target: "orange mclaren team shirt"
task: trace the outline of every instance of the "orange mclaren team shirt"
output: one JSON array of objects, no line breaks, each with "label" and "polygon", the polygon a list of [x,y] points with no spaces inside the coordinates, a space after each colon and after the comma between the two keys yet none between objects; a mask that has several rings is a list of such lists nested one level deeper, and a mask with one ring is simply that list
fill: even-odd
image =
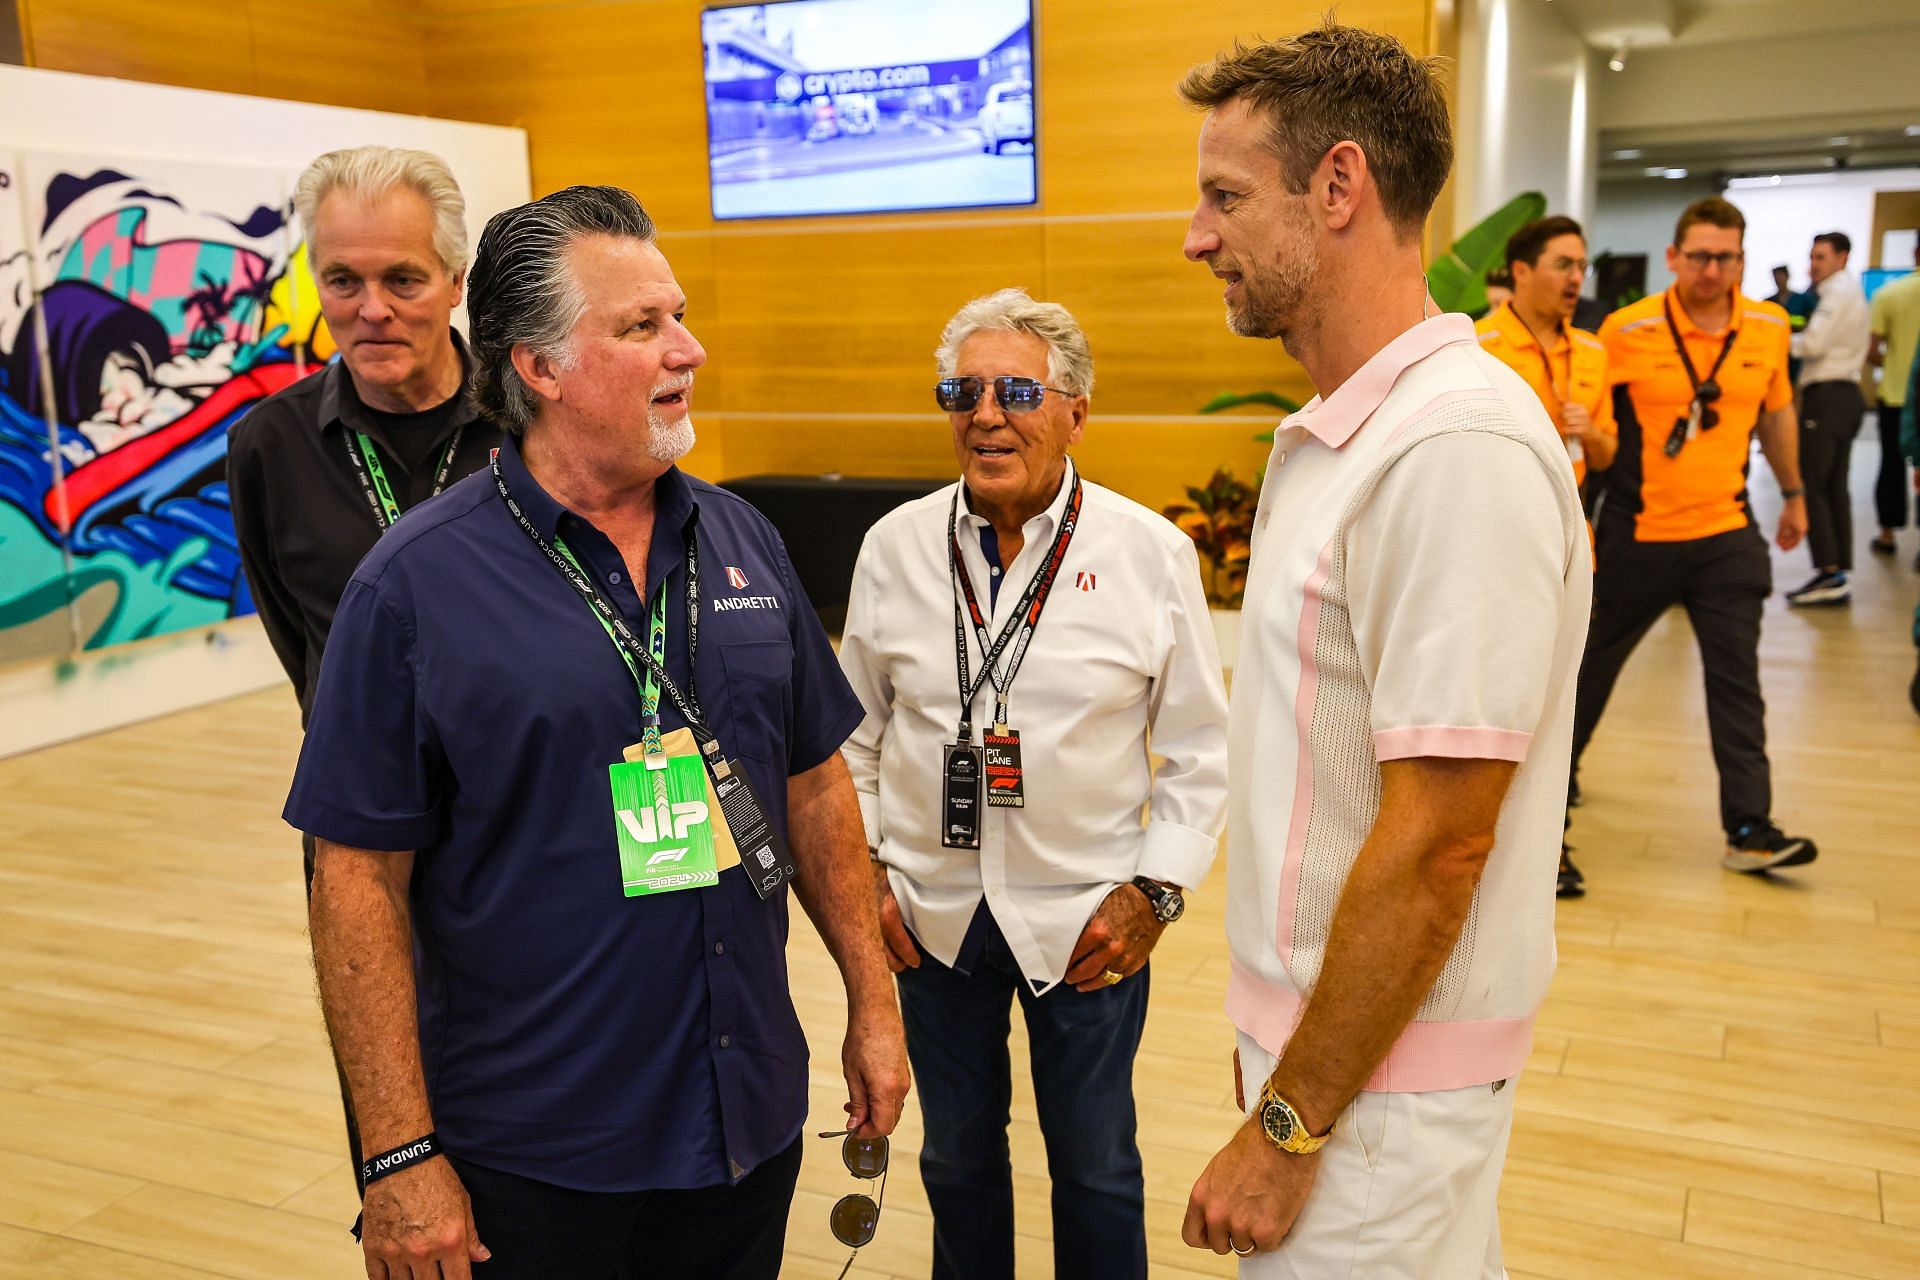
[{"label": "orange mclaren team shirt", "polygon": [[[1731,329],[1711,334],[1694,325],[1676,296],[1671,302],[1672,330],[1667,319],[1668,290],[1613,312],[1598,333],[1607,351],[1620,446],[1606,489],[1607,519],[1631,513],[1636,541],[1673,542],[1700,539],[1745,526],[1749,520],[1746,485],[1754,431],[1762,410],[1776,410],[1793,403],[1788,368],[1790,330],[1786,313],[1778,305],[1734,295]],[[1673,457],[1664,451],[1677,422],[1687,419],[1694,392],[1675,344],[1676,328],[1702,381],[1719,360],[1718,426],[1695,433]]]},{"label": "orange mclaren team shirt", "polygon": [[[1594,334],[1565,325],[1566,339],[1555,352],[1548,353],[1509,304],[1504,304],[1475,324],[1480,347],[1520,375],[1542,402],[1557,429],[1565,436],[1564,405],[1576,404],[1588,410],[1596,432],[1611,437],[1617,433],[1607,370],[1606,349]],[[1583,484],[1588,470],[1584,456],[1573,460],[1576,485]]]}]

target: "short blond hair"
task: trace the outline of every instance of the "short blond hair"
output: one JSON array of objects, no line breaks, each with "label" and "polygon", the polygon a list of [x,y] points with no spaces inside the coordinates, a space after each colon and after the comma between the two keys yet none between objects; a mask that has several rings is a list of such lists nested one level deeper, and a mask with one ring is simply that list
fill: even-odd
[{"label": "short blond hair", "polygon": [[1386,215],[1403,237],[1418,232],[1450,173],[1454,149],[1439,59],[1418,57],[1392,36],[1327,20],[1320,27],[1280,40],[1250,44],[1236,42],[1233,49],[1192,70],[1178,88],[1183,99],[1193,107],[1212,110],[1239,98],[1268,119],[1270,149],[1279,157],[1287,187],[1296,195],[1305,193],[1311,174],[1331,148],[1343,140],[1357,143],[1367,157]]},{"label": "short blond hair", "polygon": [[294,206],[307,242],[310,261],[313,250],[314,219],[324,198],[338,190],[370,201],[397,189],[413,190],[427,202],[434,219],[434,249],[450,276],[458,276],[467,267],[469,254],[464,197],[446,162],[440,156],[418,150],[371,145],[327,152],[312,162],[296,181]]}]

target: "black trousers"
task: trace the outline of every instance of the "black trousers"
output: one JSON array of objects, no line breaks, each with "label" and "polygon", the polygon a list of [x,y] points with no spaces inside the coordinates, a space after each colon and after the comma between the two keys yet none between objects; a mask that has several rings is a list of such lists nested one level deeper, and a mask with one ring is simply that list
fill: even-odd
[{"label": "black trousers", "polygon": [[1899,432],[1902,407],[1883,404],[1877,409],[1877,422],[1881,448],[1880,462],[1874,493],[1878,522],[1883,529],[1895,530],[1903,528],[1908,524],[1911,504],[1907,462],[1900,450]]},{"label": "black trousers", "polygon": [[1666,609],[1677,604],[1686,608],[1702,657],[1710,738],[1719,777],[1722,824],[1729,832],[1748,822],[1768,820],[1771,813],[1770,767],[1765,751],[1764,705],[1759,680],[1758,648],[1763,602],[1771,588],[1771,565],[1765,543],[1754,525],[1701,539],[1666,543],[1635,541],[1630,515],[1609,519],[1604,511],[1597,536],[1593,618],[1577,686],[1573,757],[1576,769],[1601,717],[1619,675],[1633,649]]},{"label": "black trousers", "polygon": [[1857,383],[1845,381],[1821,381],[1802,388],[1800,459],[1809,520],[1808,545],[1815,569],[1850,570],[1853,566],[1852,516],[1847,486],[1851,447],[1865,413],[1865,399]]},{"label": "black trousers", "polygon": [[780,1274],[787,1221],[801,1163],[802,1143],[798,1138],[787,1150],[765,1162],[739,1182],[691,1190],[614,1193],[575,1191],[455,1159],[451,1160],[471,1199],[477,1235],[491,1253],[490,1261],[473,1264],[473,1276],[487,1280],[774,1280]]},{"label": "black trousers", "polygon": [[[333,1058],[343,1107],[345,1130],[357,1188],[364,1197],[364,1187],[360,1186],[360,1171],[364,1158],[349,1086],[336,1052]],[[310,900],[314,880],[316,848],[314,837],[302,832],[303,859],[306,893]]]}]

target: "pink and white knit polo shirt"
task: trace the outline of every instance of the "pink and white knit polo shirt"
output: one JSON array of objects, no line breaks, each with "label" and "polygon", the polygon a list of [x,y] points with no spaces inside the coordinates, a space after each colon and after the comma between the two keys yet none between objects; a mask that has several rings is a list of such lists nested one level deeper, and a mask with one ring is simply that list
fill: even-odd
[{"label": "pink and white knit polo shirt", "polygon": [[1470,319],[1442,314],[1405,331],[1326,399],[1317,398],[1279,428],[1260,499],[1231,705],[1227,924],[1232,962],[1226,1007],[1237,1028],[1280,1056],[1319,973],[1337,901],[1379,809],[1382,762],[1419,756],[1510,760],[1520,765],[1499,817],[1494,846],[1462,934],[1433,989],[1366,1088],[1410,1092],[1463,1088],[1517,1075],[1530,1051],[1532,1023],[1554,969],[1554,893],[1569,763],[1575,684],[1589,619],[1591,568],[1586,529],[1566,451],[1538,399],[1516,374],[1480,350]]}]

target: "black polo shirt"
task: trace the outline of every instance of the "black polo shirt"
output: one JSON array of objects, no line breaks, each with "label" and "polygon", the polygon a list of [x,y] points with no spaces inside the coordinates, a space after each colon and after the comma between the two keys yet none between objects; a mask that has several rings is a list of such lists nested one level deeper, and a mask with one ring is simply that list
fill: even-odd
[{"label": "black polo shirt", "polygon": [[[444,446],[458,427],[467,426],[449,474],[449,484],[484,467],[501,433],[480,417],[463,392],[446,406],[410,416],[372,412],[360,401],[344,362],[337,361],[260,402],[228,431],[228,493],[246,581],[271,644],[294,687],[306,723],[335,609],[353,572],[382,532],[346,451],[354,429],[374,442],[402,512],[429,497]],[[451,334],[465,371],[471,375],[471,358],[458,332]]]}]

